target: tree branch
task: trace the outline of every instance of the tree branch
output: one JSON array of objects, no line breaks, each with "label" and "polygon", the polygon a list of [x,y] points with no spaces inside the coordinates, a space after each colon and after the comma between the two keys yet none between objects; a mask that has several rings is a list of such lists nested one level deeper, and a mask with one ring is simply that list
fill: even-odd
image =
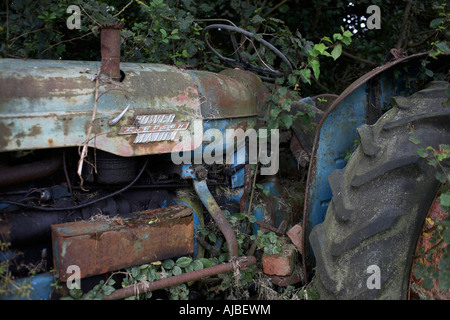
[{"label": "tree branch", "polygon": [[81,36],[65,40],[59,41],[59,42],[48,47],[44,50],[39,53],[41,54],[49,50],[54,47],[63,43],[70,42],[72,41],[81,39],[93,33],[93,31],[91,31]]},{"label": "tree branch", "polygon": [[94,104],[91,121],[87,131],[87,135],[80,155],[80,159],[79,159],[77,172],[80,179],[80,186],[82,187],[83,184],[82,171],[84,160],[86,158],[88,150],[88,144],[93,126],[96,116],[97,107],[98,101],[98,94],[99,84],[100,70],[99,70],[96,77],[95,82],[94,100]]},{"label": "tree branch", "polygon": [[274,11],[284,4],[285,2],[286,4],[287,0],[282,0],[282,1],[269,10],[269,11],[262,15],[263,19],[264,18],[268,16]]},{"label": "tree branch", "polygon": [[362,58],[358,57],[347,52],[343,50],[342,53],[344,55],[348,57],[361,62],[367,64],[374,66],[378,66],[378,64],[369,60]]},{"label": "tree branch", "polygon": [[118,16],[127,8],[136,0],[131,0],[128,4],[121,9],[118,13],[113,16],[114,18]]},{"label": "tree branch", "polygon": [[404,40],[407,28],[409,15],[413,0],[409,0],[406,5],[402,21],[401,32],[397,42],[396,47],[398,49],[400,49]]}]

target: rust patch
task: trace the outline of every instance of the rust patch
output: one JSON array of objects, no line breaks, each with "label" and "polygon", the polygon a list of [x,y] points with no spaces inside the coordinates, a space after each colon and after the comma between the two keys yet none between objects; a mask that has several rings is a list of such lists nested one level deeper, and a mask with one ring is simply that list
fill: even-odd
[{"label": "rust patch", "polygon": [[3,149],[8,145],[9,141],[10,138],[12,134],[12,130],[7,126],[4,123],[0,122],[0,149]]},{"label": "rust patch", "polygon": [[199,88],[203,97],[200,102],[201,104],[202,114],[204,118],[214,119],[215,118],[224,118],[257,115],[257,110],[256,91],[253,91],[253,86],[247,87],[245,83],[239,82],[238,80],[227,75],[217,74],[214,75],[206,73],[194,73],[200,84]]},{"label": "rust patch", "polygon": [[2,100],[13,98],[31,98],[29,99],[53,96],[63,96],[61,97],[78,96],[83,94],[92,93],[92,83],[86,76],[80,76],[79,81],[74,81],[70,78],[57,77],[38,79],[33,76],[28,76],[21,78],[10,77],[6,78],[0,78],[0,88],[2,88]]},{"label": "rust patch", "polygon": [[28,136],[35,136],[39,135],[42,131],[42,127],[38,125],[34,125],[33,127],[29,129],[29,133]]}]

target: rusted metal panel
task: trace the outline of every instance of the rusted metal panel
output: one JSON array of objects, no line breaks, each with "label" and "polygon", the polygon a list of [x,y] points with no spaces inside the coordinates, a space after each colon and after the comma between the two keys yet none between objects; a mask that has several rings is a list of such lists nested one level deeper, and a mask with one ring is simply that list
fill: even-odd
[{"label": "rusted metal panel", "polygon": [[150,210],[134,213],[131,218],[124,219],[118,218],[105,221],[83,221],[52,225],[52,240],[54,265],[57,275],[61,281],[65,281],[72,273],[66,273],[70,265],[76,265],[80,268],[81,278],[104,273],[132,266],[139,265],[167,258],[190,254],[193,252],[193,216],[191,208],[181,205],[177,205],[160,209]]},{"label": "rusted metal panel", "polygon": [[256,116],[258,109],[258,97],[257,95],[262,84],[260,79],[253,74],[241,71],[231,69],[219,74],[199,71],[190,71],[190,74],[197,80],[200,97],[201,109],[204,119],[215,119],[232,118],[252,116]]},{"label": "rusted metal panel", "polygon": [[[126,76],[122,81],[115,81],[101,73],[99,77],[99,95],[96,114],[88,146],[123,156],[134,156],[174,152],[177,145],[178,150],[192,151],[201,145],[203,130],[203,119],[241,118],[256,115],[265,98],[263,87],[260,79],[243,71],[230,70],[223,74],[200,71],[186,71],[175,67],[157,64],[121,63],[120,68]],[[0,59],[0,151],[9,151],[78,146],[83,145],[91,122],[94,103],[95,79],[101,66],[101,62],[35,60]],[[147,123],[140,123],[139,119],[148,119]],[[162,121],[154,120],[158,116]],[[110,122],[120,116],[119,120]],[[175,125],[176,130],[171,129]]]},{"label": "rusted metal panel", "polygon": [[[199,130],[200,139],[193,141],[183,138],[183,150],[193,150],[201,144],[202,124],[199,97],[196,82],[189,73],[174,67],[157,64],[143,64],[123,63],[119,66],[126,76],[122,82],[112,80],[108,76],[101,74],[99,82],[99,96],[96,115],[89,142],[90,146],[122,156],[132,156],[167,153],[171,152],[177,144],[181,144],[178,140],[181,135],[194,136],[194,126]],[[8,151],[77,146],[84,144],[91,121],[94,103],[95,78],[101,66],[99,62],[0,59],[0,151]],[[120,130],[124,127],[134,126],[138,129],[141,125],[136,118],[151,119],[154,115],[174,115],[160,123],[154,121],[143,125],[170,125],[174,123],[190,123],[182,130],[178,130],[175,137],[166,133],[148,134],[152,138],[138,139],[146,143],[136,143],[137,132],[119,135]],[[110,121],[118,116],[129,105],[128,109],[118,121],[110,125]],[[157,134],[165,139],[156,139]],[[167,137],[175,139],[167,141]]]}]

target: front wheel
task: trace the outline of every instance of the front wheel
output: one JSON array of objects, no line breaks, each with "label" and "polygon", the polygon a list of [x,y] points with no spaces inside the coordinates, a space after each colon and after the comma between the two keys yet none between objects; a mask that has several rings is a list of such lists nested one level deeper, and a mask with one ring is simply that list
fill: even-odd
[{"label": "front wheel", "polygon": [[[387,112],[373,125],[363,125],[357,129],[362,141],[345,168],[333,171],[329,178],[333,196],[327,211],[325,221],[314,228],[309,237],[316,260],[315,283],[321,299],[407,299],[412,260],[422,225],[439,185],[439,181],[435,177],[435,169],[419,156],[417,148],[431,146],[437,149],[440,144],[450,144],[450,108],[444,108],[441,104],[447,100],[445,92],[448,82],[432,82],[429,87],[416,93],[409,97],[396,97],[391,100],[393,108]],[[420,141],[420,147],[410,141],[411,136]]]}]

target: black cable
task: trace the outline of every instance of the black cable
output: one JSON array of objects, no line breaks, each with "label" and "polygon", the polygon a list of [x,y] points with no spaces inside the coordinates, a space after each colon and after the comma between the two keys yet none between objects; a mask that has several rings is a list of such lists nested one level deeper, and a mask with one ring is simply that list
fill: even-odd
[{"label": "black cable", "polygon": [[142,168],[134,180],[129,184],[123,188],[103,197],[96,199],[86,203],[70,207],[60,208],[29,205],[18,202],[6,200],[0,200],[1,203],[6,203],[14,205],[31,209],[39,210],[44,211],[64,211],[80,209],[98,202],[109,198],[121,193],[125,191],[134,185],[138,180],[141,176],[148,163],[148,158],[147,158]]}]

